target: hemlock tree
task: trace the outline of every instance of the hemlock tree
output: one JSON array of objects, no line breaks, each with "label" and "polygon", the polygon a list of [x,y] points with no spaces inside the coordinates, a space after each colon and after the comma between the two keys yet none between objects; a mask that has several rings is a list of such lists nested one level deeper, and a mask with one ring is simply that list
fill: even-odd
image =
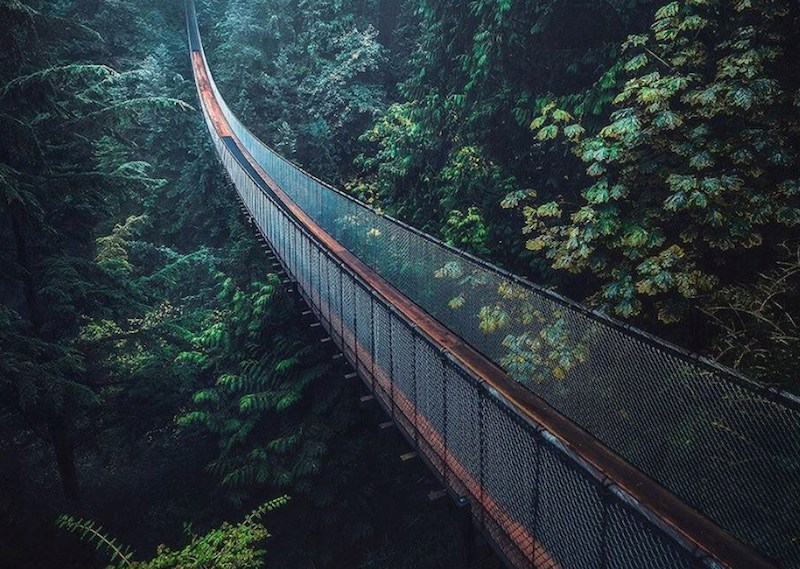
[{"label": "hemlock tree", "polygon": [[95,421],[90,411],[98,401],[98,386],[86,371],[86,359],[75,347],[84,319],[133,312],[140,298],[121,274],[95,259],[95,240],[109,221],[120,216],[132,194],[154,188],[161,182],[148,174],[149,164],[137,159],[131,138],[143,113],[154,109],[184,105],[168,98],[139,98],[129,96],[130,74],[120,73],[104,65],[62,62],[63,48],[77,41],[99,41],[96,32],[68,20],[55,20],[20,2],[0,3],[0,13],[6,23],[0,35],[4,47],[0,62],[0,122],[5,132],[0,145],[0,234],[11,246],[0,253],[6,273],[0,324],[0,341],[4,355],[0,370],[3,404],[14,411],[35,432],[52,444],[65,493],[72,498],[79,493],[73,451],[81,430]]},{"label": "hemlock tree", "polygon": [[373,23],[379,20],[379,3],[369,0],[303,0],[299,2],[234,0],[220,16],[216,31],[217,41],[212,37],[208,41],[208,55],[223,95],[231,106],[254,131],[288,157],[298,160],[317,175],[334,180],[342,179],[341,166],[349,162],[356,152],[355,143],[357,136],[385,106],[386,90],[383,85],[385,54]]}]

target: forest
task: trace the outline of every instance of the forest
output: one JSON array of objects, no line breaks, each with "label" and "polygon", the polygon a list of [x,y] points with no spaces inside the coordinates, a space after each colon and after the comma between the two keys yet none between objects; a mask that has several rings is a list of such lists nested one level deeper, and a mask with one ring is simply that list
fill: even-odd
[{"label": "forest", "polygon": [[[183,0],[0,0],[0,194],[0,568],[234,568],[499,568],[505,565],[473,532],[468,515],[449,499],[431,499],[441,485],[422,460],[400,460],[410,449],[377,405],[363,403],[364,388],[314,328],[301,299],[287,289],[242,212],[203,121],[189,52]],[[205,53],[222,96],[252,132],[289,160],[372,207],[467,253],[734,370],[790,397],[800,389],[800,5],[786,0],[196,0]],[[501,329],[508,316],[500,309],[480,314],[480,331]],[[572,352],[547,371],[547,381],[569,381]],[[781,436],[798,441],[800,426],[788,424]]]}]

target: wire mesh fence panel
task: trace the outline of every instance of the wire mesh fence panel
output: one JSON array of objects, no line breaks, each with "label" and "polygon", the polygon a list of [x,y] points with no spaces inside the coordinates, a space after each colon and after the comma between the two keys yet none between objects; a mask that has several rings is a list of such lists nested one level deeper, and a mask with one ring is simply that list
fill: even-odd
[{"label": "wire mesh fence panel", "polygon": [[299,259],[297,254],[299,247],[299,230],[293,223],[290,227],[290,246],[288,266],[291,273],[296,281],[300,281],[300,272]]},{"label": "wire mesh fence panel", "polygon": [[306,290],[308,283],[308,273],[307,260],[304,254],[306,237],[302,233],[299,228],[296,228],[292,245],[293,249],[293,276],[297,281],[301,290]]},{"label": "wire mesh fence panel", "polygon": [[307,297],[308,297],[313,286],[313,275],[312,256],[313,244],[312,239],[306,237],[303,241],[301,249],[302,254],[304,257],[304,261],[306,272],[306,283],[304,289]]},{"label": "wire mesh fence panel", "polygon": [[446,377],[445,406],[448,410],[444,434],[446,440],[448,455],[452,457],[451,472],[462,488],[460,494],[475,493],[480,482],[481,468],[481,433],[480,398],[479,383],[452,364],[445,367],[444,372]]},{"label": "wire mesh fence panel", "polygon": [[319,298],[318,294],[319,286],[318,258],[319,254],[319,247],[314,241],[309,241],[310,245],[309,250],[309,273],[310,277],[309,288],[307,291],[312,304],[315,308],[319,308]]},{"label": "wire mesh fence panel", "polygon": [[327,271],[325,266],[325,262],[327,257],[327,253],[323,247],[319,247],[319,255],[317,256],[315,269],[318,275],[318,287],[317,289],[318,305],[320,320],[327,324],[329,314],[327,307],[328,303],[327,294]]},{"label": "wire mesh fence panel", "polygon": [[415,389],[415,372],[416,366],[414,340],[412,331],[395,317],[390,319],[391,352],[391,363],[390,374],[396,391],[416,404],[414,399]]},{"label": "wire mesh fence panel", "polygon": [[392,414],[394,389],[392,381],[392,347],[391,324],[391,312],[384,304],[373,300],[373,333],[374,343],[373,366],[375,382],[380,389],[379,395],[382,399],[383,406]]},{"label": "wire mesh fence panel", "polygon": [[277,221],[280,214],[277,207],[268,208],[267,222],[265,228],[263,228],[268,239],[270,243],[275,243],[277,238]]},{"label": "wire mesh fence panel", "polygon": [[321,319],[324,323],[327,329],[329,327],[331,319],[329,291],[330,293],[329,273],[328,266],[331,261],[326,250],[322,249],[319,256],[317,269],[319,274],[319,296]]},{"label": "wire mesh fence panel", "polygon": [[290,229],[291,222],[288,216],[282,216],[280,249],[281,247],[281,255],[284,265],[287,265],[291,250],[290,237]]},{"label": "wire mesh fence panel", "polygon": [[371,295],[366,289],[361,286],[355,286],[355,304],[356,310],[355,319],[357,323],[357,339],[363,353],[363,357],[359,357],[358,364],[358,371],[366,377],[372,378],[372,363],[374,355],[372,342],[373,336],[372,308]]},{"label": "wire mesh fence panel", "polygon": [[340,289],[342,310],[341,315],[342,333],[345,353],[353,358],[355,353],[354,349],[355,345],[353,331],[353,326],[355,314],[354,289],[354,284],[351,276],[344,272],[340,274]]},{"label": "wire mesh fence panel", "polygon": [[295,225],[293,223],[292,230],[292,240],[291,261],[292,273],[295,279],[302,282],[302,266],[303,260],[300,253],[301,251],[301,243],[303,238],[301,234],[301,230]]},{"label": "wire mesh fence panel", "polygon": [[275,226],[276,240],[271,242],[273,248],[278,255],[278,259],[284,259],[287,254],[287,246],[285,242],[285,238],[284,229],[288,220],[288,216],[280,209],[276,208],[277,216],[276,214]]},{"label": "wire mesh fence panel", "polygon": [[666,535],[648,526],[642,519],[623,503],[610,499],[606,511],[603,555],[605,566],[621,569],[640,569],[644,567],[655,569],[676,569],[697,567],[696,561],[684,550],[674,549]]},{"label": "wire mesh fence panel", "polygon": [[390,328],[392,364],[391,371],[392,384],[391,389],[394,417],[399,417],[414,435],[415,439],[418,439],[417,423],[419,416],[419,401],[417,393],[417,387],[421,372],[417,359],[417,346],[420,341],[413,329],[396,314],[391,312],[389,322]]},{"label": "wire mesh fence panel", "polygon": [[327,254],[323,247],[319,247],[316,259],[316,264],[314,268],[318,276],[317,287],[317,291],[316,291],[318,306],[320,313],[321,319],[327,321],[328,317],[328,313],[327,306],[328,302],[327,293],[327,270],[325,265],[327,257]]},{"label": "wire mesh fence panel", "polygon": [[445,431],[445,405],[444,364],[442,354],[426,341],[417,342],[416,359],[416,386],[417,406],[419,413],[425,417],[429,428],[433,429],[440,437]]},{"label": "wire mesh fence panel", "polygon": [[[537,538],[551,555],[564,567],[579,568],[594,568],[602,566],[600,554],[601,550],[602,520],[604,505],[598,492],[599,485],[596,480],[588,477],[585,472],[576,468],[573,462],[566,460],[562,453],[548,445],[542,445],[539,463],[539,495],[537,503]],[[569,526],[570,532],[562,531]]]},{"label": "wire mesh fence panel", "polygon": [[392,315],[390,319],[391,359],[391,373],[394,417],[403,422],[408,432],[415,433],[415,416],[417,407],[416,390],[417,365],[416,360],[416,340],[411,328],[404,323],[400,318]]},{"label": "wire mesh fence panel", "polygon": [[331,332],[335,342],[340,348],[341,334],[341,320],[342,316],[341,295],[341,285],[339,273],[341,269],[337,263],[333,260],[329,260],[327,264],[327,271],[328,293],[330,310]]},{"label": "wire mesh fence panel", "polygon": [[443,438],[445,422],[444,387],[444,365],[441,353],[436,350],[427,341],[417,341],[415,356],[415,387],[417,416],[416,417],[416,430],[427,447],[428,458],[438,472],[444,473],[445,442]]},{"label": "wire mesh fence panel", "polygon": [[482,438],[483,454],[481,484],[483,511],[480,515],[482,520],[504,522],[506,518],[517,522],[528,531],[529,535],[518,547],[532,558],[534,547],[533,537],[537,534],[535,515],[539,473],[538,461],[539,446],[536,434],[498,401],[487,394],[481,399]]}]

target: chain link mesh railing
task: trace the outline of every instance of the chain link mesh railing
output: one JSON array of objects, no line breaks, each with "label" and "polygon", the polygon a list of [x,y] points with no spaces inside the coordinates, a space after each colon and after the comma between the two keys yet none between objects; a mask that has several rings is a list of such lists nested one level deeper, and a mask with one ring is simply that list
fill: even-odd
[{"label": "chain link mesh railing", "polygon": [[[265,146],[230,111],[208,72],[212,93],[239,143],[306,215],[380,276],[518,381],[667,489],[732,534],[787,567],[800,567],[800,406],[796,399],[755,383],[475,259],[376,211],[312,177]],[[248,163],[233,138],[220,137],[204,107],[215,146],[244,203],[332,337],[447,485],[470,500],[476,520],[515,566],[526,567],[543,563],[567,567],[675,567],[691,565],[692,556],[587,468],[465,370],[441,355],[440,348],[399,314],[315,239],[278,201]],[[190,45],[202,54],[190,0]]]}]

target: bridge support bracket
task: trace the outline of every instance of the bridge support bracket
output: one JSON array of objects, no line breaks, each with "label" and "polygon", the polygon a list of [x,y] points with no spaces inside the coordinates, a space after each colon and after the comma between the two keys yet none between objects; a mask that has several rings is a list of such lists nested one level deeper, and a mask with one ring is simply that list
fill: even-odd
[{"label": "bridge support bracket", "polygon": [[446,489],[439,489],[441,490],[432,491],[428,493],[428,500],[432,502],[439,500],[446,497],[448,493]]}]

